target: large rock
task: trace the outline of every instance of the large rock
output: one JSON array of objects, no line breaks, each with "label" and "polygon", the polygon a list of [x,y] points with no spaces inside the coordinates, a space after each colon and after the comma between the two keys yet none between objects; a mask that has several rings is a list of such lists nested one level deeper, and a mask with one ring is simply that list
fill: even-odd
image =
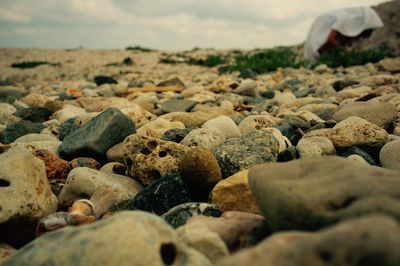
[{"label": "large rock", "polygon": [[251,169],[249,175],[249,181],[250,187],[263,214],[274,231],[285,230],[315,230],[334,223],[341,220],[377,212],[391,215],[400,221],[400,172],[372,166],[367,166],[351,160],[334,156],[329,156],[324,158],[302,159],[285,163],[265,164],[257,166]]},{"label": "large rock", "polygon": [[147,213],[136,211],[134,212],[124,212],[90,225],[79,227],[70,227],[44,235],[21,249],[6,261],[4,265],[17,265],[21,266],[30,265],[101,265],[212,265],[208,259],[179,240],[175,232],[162,219]]},{"label": "large rock", "polygon": [[389,169],[398,170],[400,171],[400,140],[396,140],[394,141],[388,142],[387,144],[382,147],[381,152],[380,150],[379,158],[383,166],[384,167]]},{"label": "large rock", "polygon": [[214,154],[220,166],[223,177],[228,177],[242,170],[248,169],[254,165],[266,162],[276,162],[278,154],[278,142],[274,136],[270,133],[261,130],[259,131],[252,132],[240,138],[233,138],[228,140],[214,150]]},{"label": "large rock", "polygon": [[63,206],[70,206],[75,201],[84,198],[89,198],[99,189],[106,186],[113,189],[118,200],[119,201],[130,199],[134,197],[143,187],[137,182],[128,177],[120,175],[108,173],[104,173],[87,167],[77,167],[69,172],[66,182],[59,196],[59,204]]},{"label": "large rock", "polygon": [[362,102],[354,102],[343,105],[334,115],[333,119],[337,121],[341,121],[351,116],[356,116],[364,119],[380,127],[388,128],[391,123],[397,116],[397,112],[395,106],[389,103]]},{"label": "large rock", "polygon": [[123,141],[125,137],[135,132],[135,125],[133,121],[116,108],[109,108],[100,114],[92,119],[89,123],[66,136],[61,144],[59,152],[62,157],[69,159],[77,157],[85,156],[103,160],[105,159],[107,150],[114,145]]},{"label": "large rock", "polygon": [[124,144],[124,161],[127,166],[129,175],[145,185],[149,185],[157,180],[161,177],[169,173],[177,172],[179,169],[179,163],[188,148],[180,144],[168,141],[164,141],[157,139],[139,135],[140,134],[133,134],[125,139]]},{"label": "large rock", "polygon": [[244,250],[222,260],[216,265],[223,266],[249,265],[258,266],[264,265],[285,266],[302,266],[315,265],[324,266],[337,265],[348,266],[369,265],[392,266],[400,264],[400,229],[398,223],[389,217],[381,216],[372,216],[344,222],[334,226],[315,233],[295,232],[287,232],[274,234],[255,247],[250,249]]},{"label": "large rock", "polygon": [[7,152],[0,155],[0,242],[4,242],[16,246],[20,246],[31,240],[34,236],[34,229],[38,220],[55,211],[57,206],[57,198],[52,194],[50,186],[47,180],[45,166],[43,162],[24,149],[16,148],[12,148]]}]

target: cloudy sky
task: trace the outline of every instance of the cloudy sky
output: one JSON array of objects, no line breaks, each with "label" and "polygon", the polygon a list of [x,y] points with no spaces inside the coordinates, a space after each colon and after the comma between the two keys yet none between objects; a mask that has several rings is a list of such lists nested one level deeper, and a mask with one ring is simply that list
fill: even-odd
[{"label": "cloudy sky", "polygon": [[0,0],[0,47],[34,47],[57,48],[75,48],[81,46],[91,48],[123,48],[129,45],[139,45],[153,48],[171,50],[190,49],[194,47],[235,48],[252,48],[296,44],[305,40],[309,28],[314,18],[319,14],[334,8],[367,5],[375,5],[388,0],[245,0]]}]

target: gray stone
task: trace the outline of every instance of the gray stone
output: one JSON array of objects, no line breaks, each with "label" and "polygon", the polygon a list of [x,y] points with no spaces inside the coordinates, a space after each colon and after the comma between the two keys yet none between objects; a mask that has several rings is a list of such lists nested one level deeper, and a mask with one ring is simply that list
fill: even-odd
[{"label": "gray stone", "polygon": [[20,250],[7,260],[3,265],[10,266],[16,265],[20,266],[35,265],[41,266],[48,265],[120,265],[190,265],[208,266],[212,264],[207,258],[180,241],[173,229],[166,224],[160,217],[143,212],[135,211],[133,212],[125,212],[86,226],[76,227],[70,227],[43,235]]},{"label": "gray stone", "polygon": [[101,160],[105,159],[107,150],[112,147],[112,146],[121,142],[129,135],[135,133],[135,123],[129,118],[116,108],[108,108],[85,125],[72,133],[66,136],[61,145],[59,153],[63,158],[72,159],[77,157],[84,156],[95,158]]},{"label": "gray stone", "polygon": [[40,131],[45,127],[40,123],[35,123],[25,120],[21,120],[21,121],[8,125],[4,130],[0,132],[0,141],[4,144],[9,144],[16,140],[18,138],[24,135],[31,133],[40,133]]},{"label": "gray stone", "polygon": [[285,230],[315,230],[336,223],[337,221],[377,212],[386,214],[400,220],[400,172],[372,166],[366,166],[348,159],[334,156],[328,156],[323,158],[301,159],[285,163],[263,164],[250,169],[249,178],[250,188],[263,214],[274,231]]},{"label": "gray stone", "polygon": [[181,142],[181,144],[186,146],[193,147],[202,147],[211,150],[217,147],[223,143],[226,139],[225,135],[223,133],[220,129],[216,128],[200,128],[192,130],[189,134],[188,133],[185,137]]},{"label": "gray stone", "polygon": [[400,170],[400,140],[395,140],[397,141],[392,141],[383,146],[380,152],[379,157],[383,167],[390,169],[396,170]]},{"label": "gray stone", "polygon": [[197,103],[197,102],[189,100],[177,99],[172,99],[163,103],[161,107],[161,111],[164,113],[179,112],[189,112],[194,108]]},{"label": "gray stone", "polygon": [[223,178],[225,178],[232,175],[241,170],[248,169],[254,165],[266,162],[276,162],[278,154],[278,142],[272,134],[264,131],[256,131],[250,133],[247,135],[240,138],[233,138],[228,140],[220,146],[214,149],[214,154],[220,166]]}]

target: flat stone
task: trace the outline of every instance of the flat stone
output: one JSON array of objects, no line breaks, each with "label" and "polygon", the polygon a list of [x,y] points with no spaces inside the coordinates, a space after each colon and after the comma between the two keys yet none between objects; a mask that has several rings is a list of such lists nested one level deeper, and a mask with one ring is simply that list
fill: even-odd
[{"label": "flat stone", "polygon": [[34,238],[34,231],[38,220],[55,211],[57,207],[57,198],[51,193],[51,189],[47,180],[45,166],[43,162],[24,149],[16,148],[11,148],[6,153],[0,154],[0,232],[0,242],[9,244],[16,247],[21,246]]},{"label": "flat stone", "polygon": [[379,157],[383,167],[388,168],[386,169],[400,170],[400,140],[397,140],[389,142],[383,146],[380,152]]},{"label": "flat stone", "polygon": [[189,100],[177,99],[172,99],[163,103],[161,107],[161,111],[164,113],[179,112],[190,112],[197,104],[197,102]]},{"label": "flat stone", "polygon": [[296,266],[319,265],[323,266],[334,265],[346,265],[350,266],[365,265],[379,265],[386,266],[400,264],[400,229],[398,223],[394,220],[384,216],[369,216],[362,218],[356,219],[343,222],[336,225],[314,233],[308,233],[295,231],[279,233],[274,234],[253,248],[248,249],[226,258],[218,262],[217,265],[222,266],[250,265],[259,266],[264,265],[287,266]]},{"label": "flat stone", "polygon": [[217,128],[224,134],[227,139],[232,138],[236,138],[241,137],[241,133],[240,130],[233,120],[229,117],[225,116],[219,116],[217,117],[212,119],[206,122],[202,125],[202,128]]},{"label": "flat stone", "polygon": [[78,227],[70,227],[43,235],[20,250],[7,260],[4,265],[8,266],[15,265],[46,265],[50,263],[55,266],[68,265],[95,265],[99,264],[110,265],[120,265],[124,266],[131,265],[173,265],[182,266],[186,265],[205,266],[213,265],[205,256],[188,246],[180,240],[172,228],[167,225],[162,219],[152,214],[136,211],[119,213],[111,217],[89,225]]},{"label": "flat stone", "polygon": [[233,138],[228,140],[214,150],[214,154],[220,166],[223,178],[225,178],[234,174],[242,170],[248,169],[254,165],[266,162],[276,162],[278,154],[278,142],[272,134],[264,131],[257,131],[249,133],[248,135],[239,138]]},{"label": "flat stone", "polygon": [[300,158],[306,158],[323,156],[328,155],[335,155],[336,151],[332,141],[327,138],[323,137],[312,137],[308,138],[301,138],[296,147],[297,150]]},{"label": "flat stone", "polygon": [[101,164],[96,160],[92,158],[86,157],[79,157],[74,159],[69,162],[69,167],[72,169],[80,167],[85,167],[90,168],[95,170],[99,170],[101,168]]},{"label": "flat stone", "polygon": [[20,109],[15,112],[14,115],[26,120],[33,122],[44,122],[48,120],[51,114],[51,111],[46,108],[42,107],[30,107],[28,108]]},{"label": "flat stone", "polygon": [[400,203],[398,195],[400,195],[400,172],[372,166],[367,166],[348,159],[334,156],[329,156],[322,158],[302,159],[284,163],[262,164],[251,169],[249,175],[250,188],[262,212],[267,219],[268,223],[274,231],[287,230],[315,230],[335,223],[341,220],[370,214],[378,211],[400,220]]},{"label": "flat stone", "polygon": [[59,153],[64,158],[72,159],[77,157],[86,156],[101,160],[105,159],[107,150],[116,144],[121,142],[129,135],[135,133],[135,126],[134,122],[116,108],[109,108],[94,118],[87,124],[65,137],[60,147]]},{"label": "flat stone", "polygon": [[210,202],[220,207],[222,211],[239,211],[252,213],[259,214],[261,213],[253,196],[250,190],[248,182],[248,170],[243,170],[217,183],[211,192],[210,197]]},{"label": "flat stone", "polygon": [[98,87],[99,86],[100,86],[104,84],[118,84],[118,82],[113,78],[108,76],[98,75],[100,76],[96,76],[94,77],[94,81]]},{"label": "flat stone", "polygon": [[21,121],[14,123],[11,124],[6,128],[0,132],[0,142],[4,144],[9,144],[16,140],[18,138],[24,135],[31,133],[40,133],[40,131],[45,127],[40,123],[35,123],[25,120],[21,120]]}]

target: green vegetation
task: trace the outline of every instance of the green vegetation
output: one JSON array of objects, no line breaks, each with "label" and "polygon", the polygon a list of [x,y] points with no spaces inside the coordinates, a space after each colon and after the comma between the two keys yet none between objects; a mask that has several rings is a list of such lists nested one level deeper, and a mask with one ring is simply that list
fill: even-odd
[{"label": "green vegetation", "polygon": [[134,46],[129,46],[125,48],[125,50],[134,51],[147,52],[151,52],[156,50],[149,48],[136,45]]},{"label": "green vegetation", "polygon": [[54,66],[58,66],[61,64],[57,63],[51,63],[44,61],[24,61],[26,62],[14,63],[10,66],[14,68],[19,68],[23,69],[32,68],[36,67],[40,65],[46,64]]}]

